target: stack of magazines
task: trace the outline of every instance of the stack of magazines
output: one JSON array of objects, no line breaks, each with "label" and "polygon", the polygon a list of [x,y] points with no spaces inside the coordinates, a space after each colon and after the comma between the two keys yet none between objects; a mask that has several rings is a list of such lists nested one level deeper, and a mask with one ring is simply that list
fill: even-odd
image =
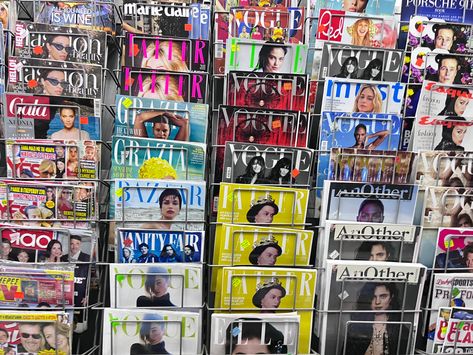
[{"label": "stack of magazines", "polygon": [[103,324],[103,352],[107,354],[197,354],[202,352],[203,280],[207,195],[206,176],[208,114],[209,29],[204,20],[210,18],[210,8],[200,4],[161,4],[124,1],[123,40],[120,75],[120,93],[116,95],[111,164],[111,187],[109,211],[112,221],[108,236],[116,246],[116,261],[110,265],[110,308],[105,309]]}]

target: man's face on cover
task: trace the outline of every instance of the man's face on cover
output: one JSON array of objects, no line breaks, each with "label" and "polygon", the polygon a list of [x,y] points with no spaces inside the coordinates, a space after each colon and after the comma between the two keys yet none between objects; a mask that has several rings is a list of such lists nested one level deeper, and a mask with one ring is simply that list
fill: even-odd
[{"label": "man's face on cover", "polygon": [[437,35],[435,39],[435,48],[442,49],[446,49],[444,50],[450,51],[451,48],[453,44],[455,38],[453,29],[443,28],[439,30],[438,29]]},{"label": "man's face on cover", "polygon": [[4,243],[6,242],[2,243],[3,258],[7,258],[8,257],[10,252],[11,252],[11,245],[8,243]]},{"label": "man's face on cover", "polygon": [[27,352],[32,352],[37,353],[41,348],[41,330],[39,325],[21,324],[20,329],[21,343]]},{"label": "man's face on cover", "polygon": [[375,203],[374,203],[369,202],[364,205],[362,209],[360,209],[357,217],[357,221],[360,222],[367,222],[382,223],[384,219],[383,213],[380,207]]},{"label": "man's face on cover", "polygon": [[140,249],[141,253],[144,255],[148,254],[148,247],[146,246],[142,246]]},{"label": "man's face on cover", "polygon": [[68,108],[64,108],[60,110],[60,118],[64,126],[64,129],[69,130],[70,130],[74,127],[75,113],[73,109]]},{"label": "man's face on cover", "polygon": [[445,84],[453,84],[454,81],[458,71],[458,61],[454,58],[446,58],[441,61],[439,67],[439,82]]},{"label": "man's face on cover", "polygon": [[465,261],[466,267],[470,270],[467,270],[471,273],[473,273],[473,253],[467,253],[469,254],[465,255]]},{"label": "man's face on cover", "polygon": [[81,241],[80,241],[76,239],[71,239],[70,244],[70,248],[71,254],[75,255],[76,254],[81,251],[80,250]]},{"label": "man's face on cover", "polygon": [[387,286],[381,285],[383,286],[376,286],[374,294],[371,303],[371,309],[374,310],[381,311],[388,310],[390,305],[391,299],[391,295],[389,291],[386,287]]},{"label": "man's face on cover", "polygon": [[379,244],[375,244],[377,245],[373,245],[371,249],[369,261],[386,261],[388,257],[388,254],[386,250],[383,245]]}]

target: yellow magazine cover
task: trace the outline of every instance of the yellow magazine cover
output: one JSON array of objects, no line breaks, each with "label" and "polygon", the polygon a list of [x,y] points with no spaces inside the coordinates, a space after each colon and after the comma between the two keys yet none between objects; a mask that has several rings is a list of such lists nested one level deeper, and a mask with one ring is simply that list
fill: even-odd
[{"label": "yellow magazine cover", "polygon": [[309,190],[256,185],[221,183],[219,192],[217,222],[222,223],[244,224],[280,227],[285,227],[289,226],[299,229],[303,229],[305,221],[309,194]]},{"label": "yellow magazine cover", "polygon": [[312,319],[314,303],[316,279],[316,270],[310,269],[270,268],[246,267],[223,267],[221,273],[220,291],[216,293],[216,306],[222,309],[235,311],[240,310],[263,313],[297,311],[301,318],[298,352],[303,354],[310,353],[310,343],[312,328]]}]

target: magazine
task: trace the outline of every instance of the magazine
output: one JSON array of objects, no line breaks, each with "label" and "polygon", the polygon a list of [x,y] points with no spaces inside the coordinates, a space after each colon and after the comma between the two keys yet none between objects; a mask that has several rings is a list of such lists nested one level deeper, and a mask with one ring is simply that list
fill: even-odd
[{"label": "magazine", "polygon": [[438,235],[435,250],[435,260],[433,264],[433,268],[452,269],[464,269],[456,271],[462,272],[466,272],[468,268],[473,268],[473,231],[465,228],[438,228]]},{"label": "magazine", "polygon": [[438,186],[434,187],[427,187],[425,194],[425,200],[423,210],[423,227],[468,227],[473,226],[473,218],[471,202],[471,197],[473,193],[472,189],[468,188],[454,187],[443,187]]},{"label": "magazine", "polygon": [[57,96],[40,96],[24,94],[12,94],[6,93],[6,106],[5,115],[3,119],[4,130],[3,134],[5,138],[18,139],[56,139],[79,140],[101,140],[101,119],[102,113],[101,100],[94,99],[70,98],[64,98]]},{"label": "magazine", "polygon": [[322,111],[334,112],[373,113],[395,114],[400,115],[404,98],[405,84],[398,82],[378,82],[372,81],[368,83],[364,81],[356,79],[334,78],[327,77],[325,80],[322,105]]},{"label": "magazine", "polygon": [[210,45],[208,40],[176,38],[170,38],[134,33],[130,33],[126,32],[124,44],[122,49],[123,53],[122,65],[128,67],[155,69],[183,72],[196,71],[208,71],[210,56],[209,58]]},{"label": "magazine", "polygon": [[473,151],[419,151],[416,166],[415,182],[422,186],[456,186],[473,187],[472,177],[473,173],[472,169],[473,155]]},{"label": "magazine", "polygon": [[170,101],[140,97],[116,95],[116,111],[114,131],[115,135],[124,136],[129,136],[186,141],[201,143],[206,143],[208,120],[208,113],[209,109],[208,105],[195,103]]},{"label": "magazine", "polygon": [[101,145],[94,141],[52,141],[48,143],[46,140],[19,140],[15,141],[9,140],[6,143],[7,177],[17,179],[65,179],[63,180],[76,179],[84,180],[91,179],[98,179],[100,171],[100,160],[101,154],[100,149]]},{"label": "magazine", "polygon": [[94,64],[65,62],[43,59],[12,57],[8,57],[8,85],[7,90],[12,93],[22,94],[26,93],[38,95],[65,97],[73,97],[95,99],[101,99],[102,95],[102,67]]},{"label": "magazine", "polygon": [[361,183],[349,182],[325,181],[324,185],[321,210],[321,225],[324,225],[326,219],[332,220],[351,221],[374,223],[385,223],[404,224],[408,225],[413,223],[418,192],[418,186],[405,184],[400,185],[392,184]]},{"label": "magazine", "polygon": [[452,308],[450,307],[440,307],[437,312],[438,314],[437,319],[432,329],[429,328],[428,336],[427,351],[434,354],[441,352],[447,331],[447,330]]},{"label": "magazine", "polygon": [[381,225],[372,223],[366,223],[335,221],[327,220],[325,227],[325,232],[323,258],[325,260],[359,260],[404,262],[411,263],[417,261],[418,250],[422,228],[410,225],[388,224]]},{"label": "magazine", "polygon": [[215,4],[215,10],[222,8],[226,11],[230,11],[230,8],[235,6],[240,7],[246,7],[250,6],[255,7],[265,8],[269,7],[274,8],[283,8],[293,6],[297,6],[297,1],[293,0],[284,0],[276,2],[272,0],[268,1],[265,0],[261,1],[235,0],[237,1],[218,0]]},{"label": "magazine", "polygon": [[404,57],[404,51],[395,49],[367,48],[362,46],[348,45],[341,45],[337,43],[326,42],[321,53],[320,72],[318,67],[313,67],[317,73],[312,72],[312,76],[311,80],[323,79],[327,77],[344,77],[348,78],[379,81],[396,82],[400,80],[401,73]]},{"label": "magazine", "polygon": [[308,49],[307,45],[301,44],[262,43],[258,41],[241,38],[228,38],[226,42],[226,46],[229,50],[226,51],[225,67],[225,73],[235,70],[260,72],[298,74],[305,74],[306,70],[306,62]]},{"label": "magazine", "polygon": [[196,312],[182,312],[162,310],[117,309],[105,308],[103,322],[103,344],[102,348],[104,353],[117,355],[144,354],[148,353],[157,354],[173,354],[194,355],[201,352],[202,324],[201,314]]},{"label": "magazine", "polygon": [[290,226],[299,229],[304,229],[305,219],[307,213],[308,195],[309,191],[304,189],[299,189],[257,185],[251,186],[240,184],[221,183],[218,201],[218,208],[217,223],[223,223],[250,224],[264,226],[282,226],[286,227]]},{"label": "magazine", "polygon": [[268,353],[276,354],[277,352],[291,354],[297,354],[297,344],[301,325],[300,316],[294,313],[264,314],[254,314],[240,313],[222,314],[216,313],[212,314],[211,326],[210,355],[217,355],[237,353],[245,351],[249,353],[252,349],[248,341],[256,336],[263,348]]},{"label": "magazine", "polygon": [[300,317],[300,328],[298,342],[298,353],[305,354],[309,353],[312,324],[312,310],[314,303],[316,276],[316,269],[306,269],[246,267],[223,267],[221,275],[220,290],[217,295],[216,305],[225,310],[243,310],[261,313],[271,313],[295,310]]},{"label": "magazine", "polygon": [[300,75],[278,74],[254,72],[230,71],[225,78],[226,84],[224,102],[226,105],[242,107],[252,107],[262,109],[287,109],[297,111],[306,111],[307,106],[308,88],[308,79],[306,75]]},{"label": "magazine", "polygon": [[22,58],[33,58],[96,64],[105,66],[105,55],[107,40],[105,31],[95,31],[90,29],[86,30],[71,27],[50,25],[48,24],[17,21],[15,25],[15,55]]},{"label": "magazine", "polygon": [[128,0],[124,0],[123,5],[123,27],[126,31],[136,33],[142,33],[167,37],[209,40],[210,23],[212,19],[210,6],[198,3],[192,3],[188,5],[183,0],[179,3],[175,3],[167,1],[163,3],[156,3],[152,1],[138,2]]},{"label": "magazine", "polygon": [[190,143],[177,141],[128,137],[113,136],[112,141],[112,155],[111,178],[168,179],[192,180],[203,181],[205,174],[205,160],[206,148],[205,144],[199,143]]},{"label": "magazine", "polygon": [[316,38],[322,46],[324,41],[329,41],[344,44],[349,44],[369,47],[396,48],[398,31],[398,24],[395,16],[385,16],[379,17],[362,14],[348,12],[341,10],[321,9],[318,17]]},{"label": "magazine", "polygon": [[314,10],[314,14],[318,14],[321,9],[346,10],[347,14],[359,13],[363,13],[369,15],[385,15],[392,16],[395,12],[395,1],[391,0],[383,0],[377,3],[369,2],[364,2],[353,4],[338,0],[315,0],[310,3],[315,5]]},{"label": "magazine", "polygon": [[114,35],[116,28],[114,14],[115,14],[113,1],[105,0],[90,2],[86,1],[64,2],[52,2],[45,0],[35,0],[33,8],[34,12],[34,22],[55,25],[68,26],[94,30],[103,30],[110,34]]},{"label": "magazine", "polygon": [[471,353],[473,350],[473,344],[471,340],[473,335],[472,323],[473,313],[473,308],[456,307],[452,307],[450,316],[449,318],[447,330],[441,352],[446,354],[451,353]]},{"label": "magazine", "polygon": [[139,263],[143,258],[142,248],[147,247],[150,253],[158,256],[158,260],[153,262],[202,262],[204,253],[205,231],[167,231],[155,229],[147,229],[117,228],[118,243],[116,257],[116,262],[121,263]]},{"label": "magazine", "polygon": [[110,204],[110,216],[121,226],[168,230],[204,230],[206,195],[206,186],[204,181],[194,181],[134,179],[117,179],[112,182]]},{"label": "magazine", "polygon": [[221,167],[217,164],[216,169],[222,168],[222,171],[216,171],[216,176],[222,175],[222,181],[231,183],[250,184],[276,185],[280,186],[309,187],[311,182],[313,151],[308,149],[288,147],[275,147],[271,145],[267,145],[227,142],[225,145],[225,151],[223,167]]},{"label": "magazine", "polygon": [[[203,303],[202,295],[203,291],[202,286],[202,264],[178,263],[161,263],[157,265],[123,264],[110,264],[110,307],[115,308],[143,307],[150,308],[168,308],[172,307],[181,308],[201,308]],[[159,257],[155,254],[151,253],[147,249],[147,253],[141,256],[144,263]]]},{"label": "magazine", "polygon": [[158,71],[154,69],[127,67],[122,67],[120,75],[120,94],[124,95],[142,97],[154,99],[190,102],[203,103],[207,102],[208,74],[204,73],[183,73],[168,71]]}]

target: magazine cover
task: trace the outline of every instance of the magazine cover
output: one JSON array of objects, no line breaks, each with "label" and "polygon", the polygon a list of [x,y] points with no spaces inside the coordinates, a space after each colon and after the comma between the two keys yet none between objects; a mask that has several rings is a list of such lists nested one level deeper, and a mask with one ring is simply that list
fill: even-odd
[{"label": "magazine cover", "polygon": [[212,313],[210,341],[210,354],[215,355],[247,353],[251,353],[255,350],[250,342],[256,340],[256,344],[261,351],[272,354],[280,353],[293,354],[297,354],[297,343],[300,331],[300,316],[294,313],[268,314],[260,314],[256,315],[252,314],[240,313],[224,314]]},{"label": "magazine cover", "polygon": [[[202,264],[166,263],[162,263],[158,265],[118,264],[110,264],[110,307],[115,308],[142,307],[151,308],[173,307],[180,308],[201,308],[203,303],[202,296]],[[150,253],[148,249],[147,258],[157,258],[157,255]]]},{"label": "magazine cover", "polygon": [[226,182],[244,184],[256,184],[300,187],[304,186],[309,187],[311,180],[313,151],[308,149],[288,147],[276,147],[267,145],[227,142],[225,145],[225,152],[223,166],[223,173],[216,171],[216,175],[222,174],[222,181]]},{"label": "magazine cover", "polygon": [[[320,9],[318,18],[316,39],[320,41],[327,41],[336,42],[342,44],[350,44],[359,46],[389,48],[395,49],[396,47],[398,32],[398,24],[396,18],[392,16],[374,17],[363,14],[351,13],[341,10]],[[321,46],[324,43],[320,42]]]},{"label": "magazine cover", "polygon": [[26,179],[65,179],[63,180],[76,179],[84,180],[91,179],[98,179],[100,171],[100,144],[94,141],[56,141],[49,143],[45,140],[16,140],[18,141],[6,140],[7,177],[15,179],[19,178]]},{"label": "magazine cover", "polygon": [[450,307],[439,307],[437,312],[438,314],[436,322],[432,325],[432,329],[429,328],[427,344],[427,351],[434,354],[441,352],[447,331],[448,326],[452,308]]},{"label": "magazine cover", "polygon": [[120,90],[120,94],[155,99],[188,102],[205,103],[207,99],[208,74],[204,73],[182,73],[167,71],[158,71],[154,69],[126,67],[122,67],[120,76],[121,80]]},{"label": "magazine cover", "polygon": [[[116,257],[116,262],[121,263],[166,262],[202,262],[204,253],[205,231],[166,231],[155,229],[145,229],[117,228],[118,243]],[[149,253],[155,255],[158,259],[152,260],[146,256]],[[144,253],[142,253],[147,247],[148,253]]]},{"label": "magazine cover", "polygon": [[353,260],[405,262],[410,263],[417,262],[418,246],[422,229],[413,225],[385,224],[363,223],[336,221],[327,220],[325,230],[325,244],[327,247],[324,252],[324,260]]},{"label": "magazine cover", "polygon": [[321,225],[325,225],[325,219],[334,220],[351,221],[375,223],[385,223],[404,224],[408,225],[413,223],[418,192],[418,186],[405,184],[400,185],[392,184],[384,184],[349,182],[324,181],[323,194],[321,210]]},{"label": "magazine cover", "polygon": [[26,93],[38,95],[100,99],[102,96],[102,67],[94,64],[65,62],[43,59],[12,57],[8,57],[8,85],[7,90],[12,93],[22,94]]},{"label": "magazine cover", "polygon": [[299,44],[261,43],[258,41],[240,38],[227,38],[226,47],[230,50],[226,50],[225,73],[236,70],[275,73],[301,74],[305,74],[306,70],[306,62],[308,49],[307,45]]},{"label": "magazine cover", "polygon": [[473,152],[469,151],[465,152],[461,151],[420,151],[418,155],[416,167],[415,183],[424,186],[456,186],[473,187],[473,173],[472,168],[473,156]]},{"label": "magazine cover", "polygon": [[439,228],[437,242],[435,250],[435,261],[433,266],[434,268],[463,269],[458,272],[466,272],[468,268],[473,268],[473,231],[468,229],[458,228]]},{"label": "magazine cover", "polygon": [[189,143],[170,140],[138,138],[130,137],[113,136],[112,141],[112,153],[111,178],[168,179],[193,180],[204,181],[205,171],[205,160],[206,148],[205,144],[199,143]]},{"label": "magazine cover", "polygon": [[169,38],[128,32],[124,34],[125,38],[123,49],[123,56],[122,65],[128,67],[155,69],[170,71],[184,72],[195,71],[208,71],[210,56],[209,58],[210,45],[208,40],[176,38]]},{"label": "magazine cover", "polygon": [[325,287],[325,294],[323,298],[323,309],[336,312],[323,314],[321,333],[321,354],[355,354],[364,353],[376,339],[375,332],[380,333],[384,340],[381,344],[382,348],[388,348],[389,354],[413,354],[418,317],[416,311],[420,309],[420,303],[426,271],[425,267],[419,264],[385,262],[375,266],[369,261],[327,260],[327,270],[331,271],[326,274]]},{"label": "magazine cover", "polygon": [[169,101],[149,98],[118,95],[116,97],[116,112],[114,130],[115,135],[175,140],[180,141],[187,141],[201,143],[206,143],[209,106],[204,104],[185,102]]},{"label": "magazine cover", "polygon": [[119,179],[112,182],[110,203],[114,205],[110,210],[111,217],[121,224],[131,227],[149,228],[167,230],[204,230],[206,195],[206,185],[204,181],[155,180],[143,179]]},{"label": "magazine cover", "polygon": [[423,212],[423,227],[469,227],[473,226],[473,216],[471,208],[471,199],[473,192],[471,188],[453,187],[427,187],[425,197]]},{"label": "magazine cover", "polygon": [[320,9],[324,9],[343,10],[349,13],[364,13],[368,15],[385,15],[392,16],[395,12],[395,1],[391,0],[384,0],[377,2],[379,3],[366,1],[352,3],[347,1],[337,0],[315,0],[315,9],[314,13],[318,14]]},{"label": "magazine cover", "polygon": [[216,225],[213,263],[219,265],[255,265],[259,266],[263,265],[270,266],[304,266],[308,265],[314,239],[314,231],[305,230],[241,225],[227,224]]},{"label": "magazine cover", "polygon": [[91,3],[82,1],[76,2],[52,2],[45,0],[35,0],[33,8],[34,12],[34,22],[55,25],[68,26],[96,30],[103,30],[110,34],[114,35],[116,30],[114,14],[115,14],[113,2],[106,0],[93,2]]},{"label": "magazine cover", "polygon": [[367,48],[362,46],[348,45],[341,45],[337,43],[326,42],[322,50],[319,75],[319,67],[313,68],[317,73],[312,72],[312,76],[311,80],[323,79],[327,77],[347,78],[356,79],[393,82],[399,82],[404,58],[404,51],[395,49]]},{"label": "magazine cover", "polygon": [[101,101],[96,99],[70,98],[65,98],[57,96],[39,96],[27,94],[8,94],[6,95],[6,107],[5,114],[3,121],[4,130],[3,134],[5,138],[16,139],[36,139],[101,140],[101,118],[102,114]]},{"label": "magazine cover", "polygon": [[59,312],[24,312],[18,311],[3,312],[0,316],[0,331],[2,339],[1,349],[5,355],[10,354],[41,354],[54,353],[67,355],[72,354],[72,322],[67,313]]},{"label": "magazine cover", "polygon": [[138,2],[128,0],[124,0],[123,5],[123,27],[126,31],[134,33],[142,33],[167,37],[209,40],[210,23],[212,20],[211,10],[209,5],[197,3],[187,4],[183,1],[178,4],[168,1],[164,4],[158,4],[152,1]]},{"label": "magazine cover", "polygon": [[300,75],[278,74],[254,72],[230,71],[225,78],[226,83],[224,102],[226,105],[243,107],[252,107],[262,109],[287,109],[297,111],[306,111],[307,100],[308,96],[308,79],[306,75]]},{"label": "magazine cover", "polygon": [[178,354],[193,355],[201,352],[202,322],[200,313],[194,312],[184,312],[157,310],[119,309],[105,308],[104,311],[102,351],[107,354],[121,355],[140,354]]},{"label": "magazine cover", "polygon": [[347,79],[331,78],[327,77],[325,80],[322,105],[322,111],[334,112],[373,113],[377,113],[394,114],[399,115],[402,111],[402,106],[406,84],[398,82],[370,82],[369,84],[357,79]]},{"label": "magazine cover", "polygon": [[414,124],[414,128],[411,140],[410,150],[417,152],[420,150],[435,150],[458,151],[473,151],[473,145],[473,117],[467,118],[460,116],[420,116],[415,119]]},{"label": "magazine cover", "polygon": [[312,309],[314,305],[316,278],[316,270],[309,269],[272,268],[242,267],[223,267],[218,304],[222,309],[244,310],[261,313],[272,313],[300,309],[296,312],[301,318],[301,324],[298,341],[298,353],[305,354],[310,352],[310,338],[312,327]]},{"label": "magazine cover", "polygon": [[265,226],[291,226],[298,229],[303,229],[307,212],[308,196],[309,191],[305,189],[286,188],[254,185],[256,186],[251,186],[240,184],[221,183],[218,201],[218,208],[217,223],[251,224]]},{"label": "magazine cover", "polygon": [[218,0],[215,4],[215,9],[223,9],[226,11],[230,11],[230,8],[235,6],[242,7],[248,7],[248,6],[264,8],[268,7],[275,8],[283,8],[293,6],[297,6],[297,1],[293,0],[288,0],[276,1],[272,0],[266,1],[268,0],[259,1],[237,0]]},{"label": "magazine cover", "polygon": [[473,344],[472,340],[473,332],[472,326],[473,312],[473,308],[456,307],[452,307],[447,329],[441,353],[471,353],[473,350]]},{"label": "magazine cover", "polygon": [[17,21],[15,25],[15,55],[22,58],[33,58],[95,64],[105,66],[105,54],[107,42],[105,31],[95,31],[90,29],[86,30],[72,27],[60,26],[56,26],[48,24]]}]

